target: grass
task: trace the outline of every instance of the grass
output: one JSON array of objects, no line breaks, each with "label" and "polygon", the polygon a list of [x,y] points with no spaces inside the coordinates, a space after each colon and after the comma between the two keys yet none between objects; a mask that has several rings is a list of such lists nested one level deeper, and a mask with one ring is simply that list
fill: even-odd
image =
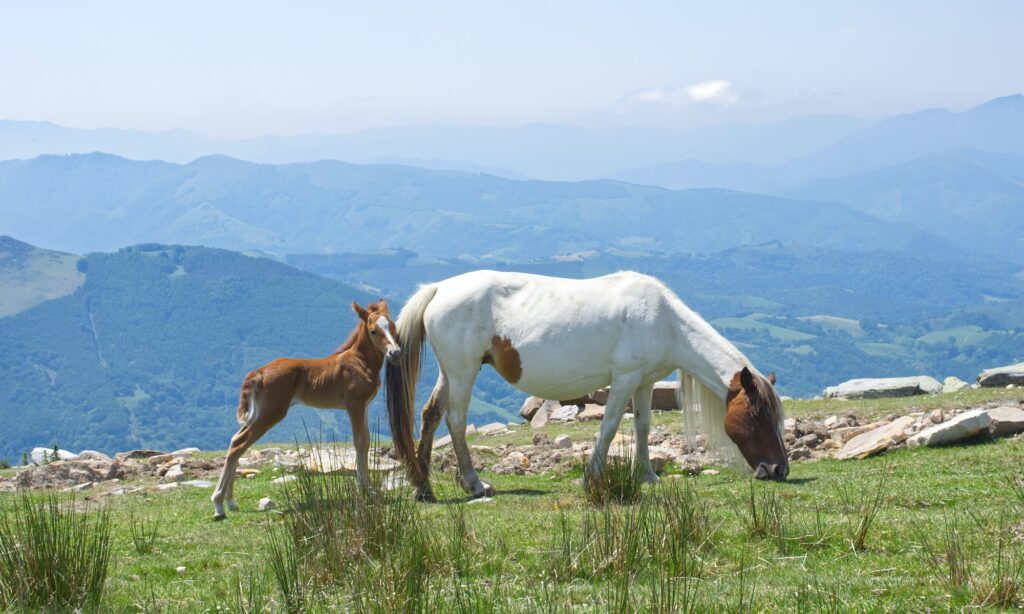
[{"label": "grass", "polygon": [[[108,506],[110,567],[102,599],[103,611],[223,611],[242,612],[317,611],[679,611],[944,611],[978,607],[1020,607],[1024,490],[1016,480],[1024,476],[1024,440],[1001,441],[935,449],[903,449],[862,461],[821,461],[793,463],[788,483],[751,482],[748,476],[724,469],[718,475],[664,476],[660,485],[644,486],[634,503],[591,504],[575,481],[580,472],[531,476],[480,474],[500,491],[492,502],[470,504],[448,475],[434,473],[438,504],[412,503],[408,489],[386,492],[377,500],[359,494],[350,476],[313,476],[278,485],[269,481],[281,473],[269,470],[235,484],[241,511],[213,524],[208,490],[184,488],[111,496]],[[934,399],[915,398],[901,402],[804,402],[795,415],[859,412],[904,413]],[[131,533],[143,520],[160,529],[151,553],[138,552]],[[943,404],[1015,400],[1021,392],[1000,390],[941,400]],[[596,424],[550,426],[549,434],[569,433],[577,440],[592,439]],[[477,443],[528,441],[534,431],[520,429],[505,435],[477,439]],[[962,570],[962,588],[954,591],[948,578],[950,556]],[[257,513],[256,502],[266,495],[278,502],[278,512]],[[9,510],[20,501],[15,494],[0,494],[0,507]],[[656,415],[655,427],[676,424],[678,414]]]}]

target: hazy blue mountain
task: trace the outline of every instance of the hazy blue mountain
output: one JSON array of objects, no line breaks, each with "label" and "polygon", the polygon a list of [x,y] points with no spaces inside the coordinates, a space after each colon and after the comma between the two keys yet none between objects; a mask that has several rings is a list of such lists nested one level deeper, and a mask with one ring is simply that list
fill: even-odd
[{"label": "hazy blue mountain", "polygon": [[751,192],[764,192],[779,188],[772,168],[751,164],[719,164],[695,160],[665,163],[613,173],[609,178],[636,184],[657,186],[675,190],[699,188],[718,188]]},{"label": "hazy blue mountain", "polygon": [[782,240],[838,249],[902,251],[949,256],[957,251],[944,240],[905,224],[883,222],[848,206],[713,189],[676,191],[612,181],[561,182],[513,181],[490,176],[385,165],[357,165],[327,161],[309,164],[259,165],[220,156],[205,157],[186,165],[134,161],[103,154],[40,157],[32,160],[0,162],[0,232],[53,248],[77,253],[112,249],[139,242],[186,243],[241,250],[262,250],[276,254],[406,248],[425,255],[500,260],[525,260],[594,249],[616,248],[633,252],[713,252],[735,246]]},{"label": "hazy blue mountain", "polygon": [[792,185],[818,178],[839,177],[870,171],[906,162],[925,155],[959,149],[974,149],[997,153],[1024,154],[1024,95],[1016,94],[992,100],[963,112],[936,109],[896,116],[871,125],[820,150],[782,164],[778,169],[777,179]]},{"label": "hazy blue mountain", "polygon": [[791,195],[812,199],[842,202],[883,219],[910,223],[974,251],[1024,263],[1024,155],[994,154],[968,150],[929,155],[903,164],[842,178],[816,180],[790,191]]},{"label": "hazy blue mountain", "polygon": [[219,154],[257,162],[274,163],[310,162],[327,159],[355,162],[398,161],[428,168],[482,172],[511,178],[532,177],[553,180],[577,180],[608,176],[620,170],[690,158],[719,162],[775,164],[818,150],[870,124],[867,120],[841,115],[804,116],[767,124],[725,124],[686,130],[639,128],[593,129],[561,125],[537,124],[506,128],[479,126],[430,125],[389,127],[335,135],[270,136],[238,140],[210,139],[183,131],[153,132],[105,129],[89,130],[68,128],[45,122],[0,121],[0,159],[27,159],[46,154],[88,153],[100,151],[140,160],[154,159],[185,163],[202,156]]}]

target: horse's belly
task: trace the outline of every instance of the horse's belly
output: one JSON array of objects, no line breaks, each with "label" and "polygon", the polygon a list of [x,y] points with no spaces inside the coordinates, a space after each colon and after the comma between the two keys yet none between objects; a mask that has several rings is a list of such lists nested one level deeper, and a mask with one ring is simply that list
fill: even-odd
[{"label": "horse's belly", "polygon": [[542,398],[553,399],[568,399],[578,397],[608,385],[611,381],[613,366],[610,359],[599,360],[595,355],[577,354],[570,352],[558,352],[549,350],[545,352],[524,352],[521,378],[512,384],[526,393]]}]

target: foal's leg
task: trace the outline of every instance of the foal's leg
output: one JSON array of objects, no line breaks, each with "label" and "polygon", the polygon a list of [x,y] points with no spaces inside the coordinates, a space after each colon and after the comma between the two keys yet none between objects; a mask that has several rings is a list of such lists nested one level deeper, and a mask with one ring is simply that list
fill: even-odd
[{"label": "foal's leg", "polygon": [[257,416],[251,423],[241,428],[232,438],[220,479],[211,498],[215,508],[215,520],[223,520],[226,516],[224,508],[225,498],[229,509],[236,511],[238,507],[233,498],[233,485],[239,460],[249,448],[273,426],[282,420],[287,413],[288,405],[284,403],[283,407],[269,406],[265,399],[262,403],[258,400],[256,406]]},{"label": "foal's leg", "polygon": [[644,470],[643,481],[652,484],[657,483],[659,479],[650,462],[648,442],[650,427],[653,383],[642,383],[635,391],[632,398],[632,403],[635,414],[635,427],[636,447],[635,462],[642,463]]},{"label": "foal's leg", "polygon": [[416,495],[418,500],[433,502],[435,500],[429,478],[430,467],[434,434],[448,403],[448,382],[446,376],[442,368],[439,375],[433,391],[429,399],[422,409],[421,420],[421,432],[416,455],[416,460],[419,464],[420,469],[419,474],[422,478],[422,484],[417,485]]},{"label": "foal's leg", "polygon": [[452,444],[457,457],[462,488],[476,498],[495,495],[493,487],[480,479],[473,465],[465,435],[467,424],[467,416],[475,373],[471,372],[468,376],[449,374],[449,405],[446,417],[446,421],[452,440]]},{"label": "foal's leg", "polygon": [[357,478],[360,485],[365,491],[370,491],[371,485],[368,464],[368,453],[370,442],[370,436],[368,426],[367,408],[366,403],[359,404],[351,403],[352,406],[348,408],[348,412],[353,436],[353,442],[356,454]]},{"label": "foal's leg", "polygon": [[589,481],[588,476],[592,475],[596,476],[603,472],[606,458],[610,445],[617,431],[626,407],[627,402],[639,383],[639,376],[632,374],[618,376],[613,379],[600,429],[599,436],[587,465],[584,477],[584,486]]}]

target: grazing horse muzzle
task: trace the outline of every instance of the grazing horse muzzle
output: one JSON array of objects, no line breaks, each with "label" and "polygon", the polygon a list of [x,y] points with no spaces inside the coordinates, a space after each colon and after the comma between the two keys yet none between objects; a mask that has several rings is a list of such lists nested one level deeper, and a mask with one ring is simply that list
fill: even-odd
[{"label": "grazing horse muzzle", "polygon": [[771,464],[762,462],[756,468],[754,475],[755,479],[770,479],[776,481],[785,481],[788,475],[789,471],[788,463]]},{"label": "grazing horse muzzle", "polygon": [[401,358],[402,351],[398,348],[389,349],[386,353],[386,358],[389,363],[393,364],[397,364]]}]

